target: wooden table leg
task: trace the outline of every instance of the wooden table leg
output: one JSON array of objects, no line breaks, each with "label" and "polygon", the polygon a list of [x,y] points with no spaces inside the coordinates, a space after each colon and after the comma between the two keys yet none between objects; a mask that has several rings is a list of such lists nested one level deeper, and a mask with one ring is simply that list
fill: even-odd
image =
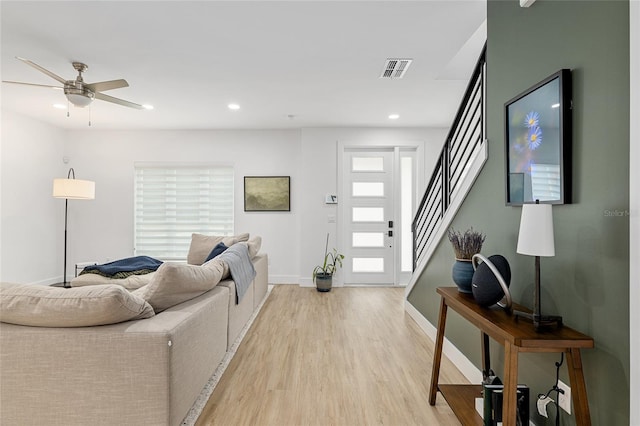
[{"label": "wooden table leg", "polygon": [[505,354],[504,377],[503,402],[503,411],[502,422],[503,426],[516,426],[517,389],[518,367],[518,348],[505,341]]},{"label": "wooden table leg", "polygon": [[440,307],[436,340],[435,344],[432,371],[431,384],[429,396],[429,405],[435,405],[438,388],[439,373],[441,360],[443,343],[446,320],[447,306],[444,297],[442,297]]},{"label": "wooden table leg", "polygon": [[567,354],[568,370],[570,381],[571,392],[573,401],[575,420],[576,418],[576,424],[588,426],[591,425],[590,415],[586,389],[583,372],[580,350],[579,348],[570,348]]},{"label": "wooden table leg", "polygon": [[481,331],[481,345],[482,355],[483,381],[486,380],[490,373],[491,368],[490,355],[490,349],[489,336],[485,333]]}]

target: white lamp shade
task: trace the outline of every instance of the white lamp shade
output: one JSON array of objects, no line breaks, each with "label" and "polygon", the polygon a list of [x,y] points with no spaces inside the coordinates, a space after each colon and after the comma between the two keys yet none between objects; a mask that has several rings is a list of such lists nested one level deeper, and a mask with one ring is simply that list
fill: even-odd
[{"label": "white lamp shade", "polygon": [[555,255],[554,234],[552,208],[551,204],[523,204],[517,247],[517,253],[526,255],[550,257]]},{"label": "white lamp shade", "polygon": [[95,199],[95,182],[91,181],[75,179],[67,179],[61,178],[59,179],[54,179],[53,186],[53,197],[57,198],[76,199]]}]

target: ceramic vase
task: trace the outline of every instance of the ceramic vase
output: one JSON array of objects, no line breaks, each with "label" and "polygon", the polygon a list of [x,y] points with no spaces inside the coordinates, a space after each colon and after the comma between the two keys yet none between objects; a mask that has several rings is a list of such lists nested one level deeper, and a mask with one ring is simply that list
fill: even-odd
[{"label": "ceramic vase", "polygon": [[472,278],[474,273],[474,269],[471,260],[463,259],[456,259],[452,269],[452,280],[456,283],[459,292],[472,294]]}]

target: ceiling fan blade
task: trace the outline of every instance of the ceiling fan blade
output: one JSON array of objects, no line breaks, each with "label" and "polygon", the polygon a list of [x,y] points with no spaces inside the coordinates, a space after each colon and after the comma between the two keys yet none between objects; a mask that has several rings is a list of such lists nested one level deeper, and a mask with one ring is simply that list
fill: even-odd
[{"label": "ceiling fan blade", "polygon": [[4,80],[1,82],[5,83],[16,84],[32,86],[48,88],[57,89],[61,90],[64,88],[62,87],[55,86],[29,83],[13,81],[8,81]]},{"label": "ceiling fan blade", "polygon": [[88,84],[84,85],[95,92],[100,92],[119,88],[128,87],[129,85],[127,81],[123,79],[119,79],[117,80],[105,81]]},{"label": "ceiling fan blade", "polygon": [[104,94],[99,92],[95,92],[95,98],[98,99],[129,107],[137,109],[144,109],[143,106],[138,104],[117,98],[110,96]]},{"label": "ceiling fan blade", "polygon": [[27,59],[19,57],[16,57],[16,59],[20,60],[30,66],[46,74],[59,82],[63,84],[65,84],[66,80],[50,71]]}]

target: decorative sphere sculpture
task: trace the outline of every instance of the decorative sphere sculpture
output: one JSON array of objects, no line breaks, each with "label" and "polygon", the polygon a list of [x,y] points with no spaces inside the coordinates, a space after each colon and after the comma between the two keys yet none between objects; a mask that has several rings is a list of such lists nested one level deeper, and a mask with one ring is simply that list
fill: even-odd
[{"label": "decorative sphere sculpture", "polygon": [[[502,255],[493,255],[487,258],[479,254],[473,256],[473,263],[475,270],[472,280],[472,291],[475,301],[482,306],[491,306],[499,302],[505,297],[506,303],[500,305],[510,310],[511,304],[511,299],[508,288],[510,284],[511,274],[509,263]],[[481,259],[483,263],[476,263]]]}]

